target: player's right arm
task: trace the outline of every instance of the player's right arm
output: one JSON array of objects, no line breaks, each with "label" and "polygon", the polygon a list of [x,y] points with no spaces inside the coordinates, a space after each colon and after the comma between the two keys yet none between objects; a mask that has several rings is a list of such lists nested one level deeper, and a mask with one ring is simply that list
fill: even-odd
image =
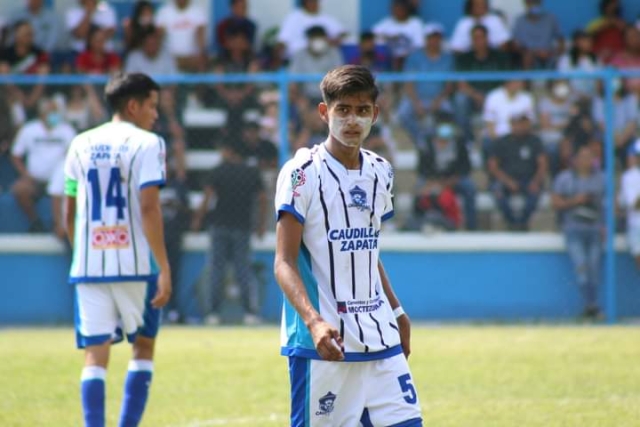
[{"label": "player's right arm", "polygon": [[276,249],[274,267],[275,276],[278,283],[286,297],[300,316],[311,333],[317,352],[323,360],[332,361],[339,361],[344,359],[342,348],[343,344],[338,330],[325,321],[313,306],[303,283],[297,267],[298,254],[302,238],[303,226],[293,214],[286,212],[281,212],[276,227]]},{"label": "player's right arm", "polygon": [[274,273],[277,281],[287,299],[304,322],[311,335],[317,352],[323,360],[338,361],[344,359],[342,339],[337,329],[325,321],[312,303],[307,292],[298,268],[298,256],[302,242],[304,225],[309,206],[316,187],[313,174],[309,175],[305,169],[311,158],[309,149],[298,150],[295,158],[285,164],[279,174],[276,187],[275,205],[277,218],[276,229],[276,243],[274,267]]}]

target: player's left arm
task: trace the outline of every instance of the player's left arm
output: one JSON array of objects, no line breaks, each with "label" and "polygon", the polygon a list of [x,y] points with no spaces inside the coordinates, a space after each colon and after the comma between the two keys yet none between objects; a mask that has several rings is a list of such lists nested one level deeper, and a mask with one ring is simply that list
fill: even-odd
[{"label": "player's left arm", "polygon": [[[405,357],[409,357],[411,350],[410,340],[411,330],[410,319],[406,313],[402,313],[396,320],[399,328],[401,343]],[[384,292],[388,300],[392,310],[402,306],[392,287],[381,260],[378,260],[378,268]]]}]

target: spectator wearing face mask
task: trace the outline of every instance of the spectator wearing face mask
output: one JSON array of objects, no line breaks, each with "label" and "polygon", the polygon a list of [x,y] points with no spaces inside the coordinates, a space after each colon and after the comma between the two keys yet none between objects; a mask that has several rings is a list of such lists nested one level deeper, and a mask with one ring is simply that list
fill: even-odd
[{"label": "spectator wearing face mask", "polygon": [[12,163],[20,176],[13,186],[12,190],[17,202],[26,215],[30,223],[29,232],[44,232],[44,226],[36,211],[35,202],[44,195],[49,181],[55,172],[55,168],[63,161],[69,144],[76,134],[72,126],[62,121],[62,115],[56,102],[52,99],[42,99],[39,104],[39,118],[28,122],[21,128],[16,137],[12,149]]},{"label": "spectator wearing face mask", "polygon": [[527,12],[517,19],[513,31],[513,38],[515,50],[520,56],[523,69],[550,69],[554,67],[557,59],[564,51],[564,40],[558,23],[555,16],[545,11],[542,5],[542,0],[525,0]]},{"label": "spectator wearing face mask", "polygon": [[560,144],[563,137],[563,131],[568,125],[571,119],[572,110],[574,109],[574,98],[571,93],[571,88],[566,80],[548,81],[548,93],[540,100],[539,104],[540,130],[539,134],[544,144],[546,152],[548,156],[551,173],[554,175],[560,170]]},{"label": "spectator wearing face mask", "polygon": [[[292,57],[289,69],[290,73],[301,74],[318,74],[325,73],[343,64],[343,59],[339,50],[331,44],[326,31],[324,27],[319,26],[315,26],[310,28],[306,31],[307,45],[306,49],[299,51]],[[317,104],[322,98],[319,86],[317,82],[312,82],[308,83],[304,83],[300,90],[302,95],[311,100],[311,104]]]}]

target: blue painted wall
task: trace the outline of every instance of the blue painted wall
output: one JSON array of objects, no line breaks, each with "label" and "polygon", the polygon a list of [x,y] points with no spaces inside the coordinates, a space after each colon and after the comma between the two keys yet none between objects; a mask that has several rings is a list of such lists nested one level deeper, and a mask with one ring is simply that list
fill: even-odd
[{"label": "blue painted wall", "polygon": [[[560,252],[527,253],[412,253],[386,252],[382,258],[402,303],[414,320],[485,320],[490,321],[532,319],[570,319],[578,314],[582,308],[579,290],[574,286],[572,272],[565,254]],[[73,290],[65,281],[67,260],[63,255],[14,255],[0,254],[0,269],[4,275],[0,283],[0,324],[51,324],[72,322]],[[621,317],[640,316],[640,278],[630,257],[624,253],[618,256],[618,312]],[[199,312],[196,285],[205,262],[205,254],[190,252],[185,255],[181,281],[175,291],[186,307],[187,312],[193,315]],[[270,321],[278,321],[281,311],[281,294],[271,274],[273,256],[272,252],[259,252],[255,258],[265,266],[267,282],[262,291],[262,315]]]}]

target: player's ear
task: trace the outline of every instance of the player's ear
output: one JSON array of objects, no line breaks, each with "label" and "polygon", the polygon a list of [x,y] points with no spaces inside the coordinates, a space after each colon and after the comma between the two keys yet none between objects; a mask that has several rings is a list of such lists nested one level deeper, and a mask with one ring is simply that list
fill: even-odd
[{"label": "player's ear", "polygon": [[320,102],[318,105],[317,110],[320,116],[324,122],[328,124],[329,123],[328,110],[328,106],[325,102]]},{"label": "player's ear", "polygon": [[374,125],[377,121],[379,113],[379,107],[376,103],[374,106],[373,113],[372,125],[373,123]]},{"label": "player's ear", "polygon": [[135,116],[138,111],[140,106],[138,101],[134,98],[130,98],[127,102],[126,104],[125,111],[129,116]]}]

